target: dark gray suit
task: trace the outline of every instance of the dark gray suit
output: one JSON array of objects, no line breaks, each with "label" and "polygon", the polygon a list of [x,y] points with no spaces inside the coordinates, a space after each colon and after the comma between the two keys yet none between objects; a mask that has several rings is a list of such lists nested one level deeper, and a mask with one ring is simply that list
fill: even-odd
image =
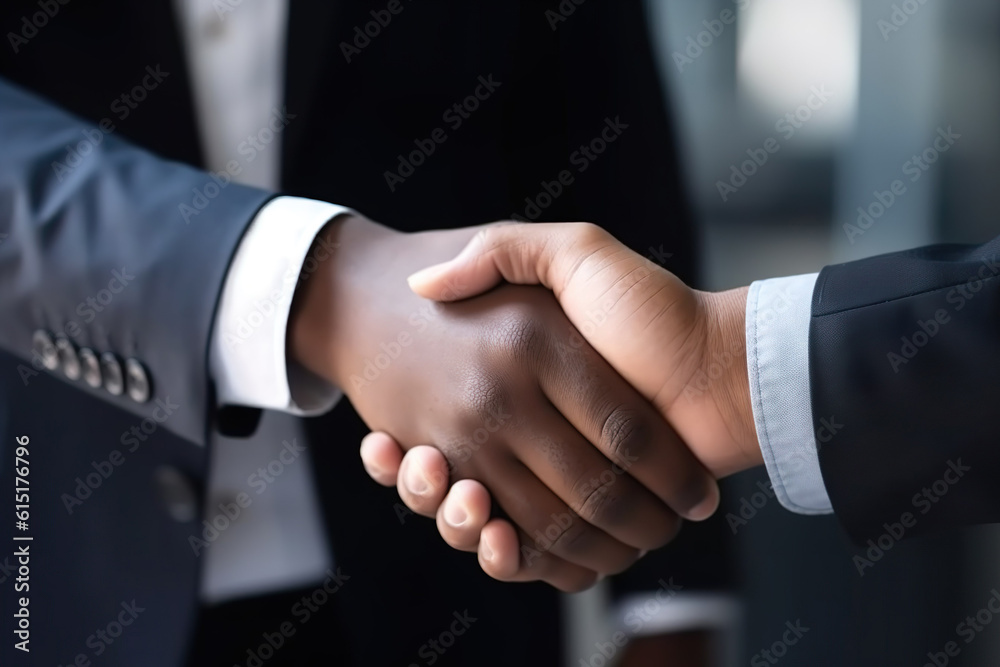
[{"label": "dark gray suit", "polygon": [[824,480],[837,516],[858,543],[893,541],[941,528],[1000,521],[1000,449],[995,428],[989,417],[996,408],[997,393],[991,379],[1000,369],[1000,237],[978,246],[945,245],[926,247],[828,267],[820,273],[813,294],[810,336],[810,380],[815,427],[834,416],[842,428],[818,451]]}]

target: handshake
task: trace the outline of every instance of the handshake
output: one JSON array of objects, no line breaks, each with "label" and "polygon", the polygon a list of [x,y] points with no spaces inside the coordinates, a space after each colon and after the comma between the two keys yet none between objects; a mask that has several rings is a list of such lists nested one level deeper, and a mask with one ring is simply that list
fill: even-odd
[{"label": "handshake", "polygon": [[670,273],[624,246],[598,226],[583,223],[495,225],[467,229],[401,234],[357,216],[341,216],[326,226],[317,242],[336,251],[299,285],[288,331],[289,356],[310,373],[341,388],[373,431],[361,445],[362,458],[369,475],[384,485],[396,484],[402,500],[416,513],[435,517],[442,537],[455,549],[477,552],[483,571],[503,581],[543,580],[564,591],[584,590],[603,576],[625,570],[647,551],[665,545],[678,532],[682,519],[698,521],[711,516],[720,502],[716,479],[763,463],[754,424],[745,354],[745,288],[719,293],[694,291]]}]

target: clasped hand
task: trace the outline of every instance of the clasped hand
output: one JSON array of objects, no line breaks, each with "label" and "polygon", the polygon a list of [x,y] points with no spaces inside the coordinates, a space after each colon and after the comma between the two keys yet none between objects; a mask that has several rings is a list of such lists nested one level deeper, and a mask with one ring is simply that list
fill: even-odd
[{"label": "clasped hand", "polygon": [[[692,291],[674,276],[624,247],[599,227],[583,223],[487,226],[483,228],[400,234],[359,217],[345,217],[325,229],[340,250],[297,294],[289,331],[290,355],[306,368],[341,388],[373,432],[362,444],[362,458],[371,477],[384,484],[396,484],[403,501],[417,513],[436,517],[441,536],[454,548],[476,552],[486,573],[505,581],[543,580],[567,592],[585,589],[603,575],[623,571],[647,550],[663,546],[679,531],[681,519],[702,520],[719,505],[715,478],[760,463],[747,392],[742,340],[744,292],[713,294]],[[723,351],[732,361],[721,376],[704,374],[708,363]],[[450,260],[412,275],[432,261]]]}]

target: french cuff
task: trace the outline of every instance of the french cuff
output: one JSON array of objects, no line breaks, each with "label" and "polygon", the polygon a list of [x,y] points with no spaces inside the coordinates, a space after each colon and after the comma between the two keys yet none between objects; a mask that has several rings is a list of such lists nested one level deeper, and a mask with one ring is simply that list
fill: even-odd
[{"label": "french cuff", "polygon": [[812,419],[809,377],[809,329],[813,289],[818,273],[753,282],[749,290],[746,309],[746,343],[751,399],[756,431],[766,467],[777,498],[785,508],[800,514],[823,514],[832,512],[832,506],[822,477]]},{"label": "french cuff", "polygon": [[331,409],[342,396],[338,388],[288,360],[286,353],[286,334],[293,296],[300,280],[308,280],[316,262],[333,253],[334,248],[318,244],[315,257],[306,258],[318,234],[327,223],[339,215],[353,213],[350,209],[325,202],[283,195],[267,203],[254,218],[239,245],[228,271],[215,320],[210,355],[210,368],[216,385],[219,404],[278,410],[299,415],[321,414]]}]

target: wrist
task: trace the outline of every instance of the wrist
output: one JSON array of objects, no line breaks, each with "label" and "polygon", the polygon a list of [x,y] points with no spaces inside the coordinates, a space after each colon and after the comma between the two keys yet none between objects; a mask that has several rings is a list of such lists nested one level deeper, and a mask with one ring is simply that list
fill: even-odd
[{"label": "wrist", "polygon": [[373,254],[378,244],[399,234],[358,215],[342,215],[328,222],[316,237],[301,271],[291,308],[287,336],[287,353],[289,358],[304,368],[339,387],[344,387],[341,370],[344,364],[338,352],[344,350],[350,336],[348,326],[352,320],[351,309],[357,306],[352,302],[353,282],[358,275],[357,264],[374,262]]},{"label": "wrist", "polygon": [[404,234],[357,215],[343,215],[326,224],[314,243],[314,250],[332,247],[336,249],[325,261],[306,261],[292,305],[288,331],[288,356],[298,364],[344,390],[351,397],[351,376],[363,372],[364,361],[379,354],[378,344],[393,340],[411,328],[413,321],[421,321],[420,310],[426,303],[409,289],[405,278],[420,268],[452,258],[463,248],[479,229],[473,228]]},{"label": "wrist", "polygon": [[734,289],[716,293],[700,293],[706,318],[706,353],[705,363],[709,366],[710,376],[722,372],[719,381],[712,384],[713,399],[730,435],[733,446],[725,474],[733,473],[764,464],[756,432],[749,383],[746,348],[746,307],[748,286]]}]

